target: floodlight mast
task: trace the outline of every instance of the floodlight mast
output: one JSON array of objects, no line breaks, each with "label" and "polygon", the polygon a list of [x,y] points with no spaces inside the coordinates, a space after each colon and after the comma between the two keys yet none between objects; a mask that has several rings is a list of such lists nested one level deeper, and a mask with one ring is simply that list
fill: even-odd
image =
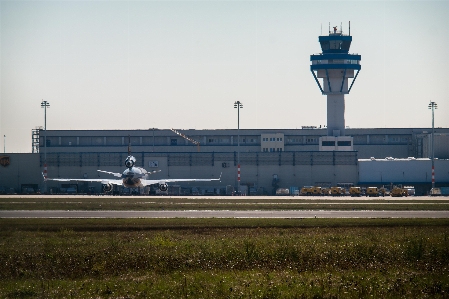
[{"label": "floodlight mast", "polygon": [[[46,147],[47,143],[46,136],[47,138],[46,127],[46,113],[47,107],[50,108],[50,105],[48,101],[46,101],[42,100],[41,104],[41,108],[44,108],[44,168],[43,175],[46,180],[47,176],[47,165],[46,154],[47,152]],[[44,179],[44,194],[46,191],[46,182]]]},{"label": "floodlight mast", "polygon": [[434,163],[435,156],[434,147],[434,110],[437,109],[437,103],[432,101],[431,101],[428,106],[429,107],[427,108],[432,110],[432,135],[431,139],[432,147],[431,151],[432,169],[432,189],[436,188],[435,187],[435,182]]},{"label": "floodlight mast", "polygon": [[238,114],[238,140],[237,159],[237,194],[240,195],[240,164],[239,153],[240,151],[239,146],[240,142],[239,125],[239,112],[240,108],[243,108],[243,104],[239,101],[235,101],[237,102],[234,102],[234,108],[237,108]]},{"label": "floodlight mast", "polygon": [[41,108],[44,108],[44,145],[44,174],[45,178],[47,177],[46,160],[46,144],[47,146],[46,137],[47,137],[46,130],[46,113],[47,107],[50,108],[50,105],[48,101],[46,101],[42,100],[41,104]]}]

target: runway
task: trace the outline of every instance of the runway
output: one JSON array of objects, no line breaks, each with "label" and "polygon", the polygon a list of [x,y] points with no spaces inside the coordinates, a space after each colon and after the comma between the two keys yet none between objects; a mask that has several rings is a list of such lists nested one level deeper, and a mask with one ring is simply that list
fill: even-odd
[{"label": "runway", "polygon": [[390,211],[356,210],[346,211],[340,210],[312,210],[260,211],[254,210],[242,211],[220,210],[194,210],[172,211],[89,211],[37,210],[31,211],[19,210],[15,211],[11,210],[0,211],[0,218],[282,218],[286,219],[293,218],[449,218],[449,211]]}]

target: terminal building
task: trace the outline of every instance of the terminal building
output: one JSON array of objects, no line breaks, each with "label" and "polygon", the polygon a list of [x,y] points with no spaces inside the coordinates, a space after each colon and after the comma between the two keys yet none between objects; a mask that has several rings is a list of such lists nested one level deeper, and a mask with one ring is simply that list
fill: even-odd
[{"label": "terminal building", "polygon": [[[155,179],[172,178],[217,178],[221,175],[221,182],[170,184],[184,189],[186,195],[193,187],[201,192],[229,192],[237,187],[237,156],[241,162],[241,191],[248,194],[273,194],[275,189],[316,185],[320,186],[353,185],[380,185],[399,184],[416,185],[417,193],[425,194],[431,187],[431,129],[422,128],[345,129],[353,140],[353,151],[320,151],[320,138],[327,135],[327,128],[306,127],[301,129],[275,129],[207,130],[178,130],[179,134],[169,129],[123,130],[39,130],[35,154],[8,154],[8,165],[0,168],[1,185],[19,192],[26,188],[43,188],[43,171],[46,157],[49,178],[109,178],[108,174],[96,172],[98,169],[114,172],[121,172],[125,169],[124,162],[127,156],[129,139],[133,156],[137,159],[136,165],[149,171],[161,170],[150,177]],[[449,128],[436,128],[435,133],[435,179],[438,186],[449,186]],[[101,192],[101,183],[79,183],[75,186],[79,192]],[[57,190],[67,187],[68,183],[47,181],[47,188]],[[240,144],[236,141],[240,134]]]},{"label": "terminal building", "polygon": [[[97,170],[121,173],[125,168],[124,162],[128,154],[128,143],[137,161],[135,165],[151,171],[160,171],[151,175],[151,179],[221,178],[221,182],[215,182],[171,184],[176,194],[205,193],[230,194],[237,187],[245,194],[273,194],[279,188],[300,188],[304,186],[332,186],[414,184],[418,194],[427,194],[431,185],[432,128],[376,128],[368,129],[346,128],[344,119],[345,95],[349,94],[361,69],[361,55],[348,53],[353,38],[334,27],[328,36],[318,36],[322,53],[310,55],[310,69],[321,93],[327,97],[327,124],[326,128],[307,126],[297,129],[248,129],[174,130],[153,128],[142,130],[32,130],[32,154],[6,154],[1,158],[0,181],[4,189],[20,192],[24,190],[53,190],[74,189],[82,193],[101,192],[100,183],[67,183],[52,181],[43,182],[42,171],[46,165],[48,178],[60,178],[101,179],[111,175]],[[439,186],[449,186],[449,128],[436,128],[434,136],[435,172],[435,183]]]}]

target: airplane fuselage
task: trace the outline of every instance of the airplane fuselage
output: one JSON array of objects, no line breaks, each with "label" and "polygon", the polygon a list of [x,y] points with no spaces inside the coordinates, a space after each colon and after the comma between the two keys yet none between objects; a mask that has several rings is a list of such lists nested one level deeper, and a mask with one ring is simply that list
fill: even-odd
[{"label": "airplane fuselage", "polygon": [[124,187],[130,188],[143,187],[145,186],[141,183],[141,179],[145,179],[147,175],[147,171],[145,169],[138,167],[133,167],[126,169],[122,174],[122,179]]}]

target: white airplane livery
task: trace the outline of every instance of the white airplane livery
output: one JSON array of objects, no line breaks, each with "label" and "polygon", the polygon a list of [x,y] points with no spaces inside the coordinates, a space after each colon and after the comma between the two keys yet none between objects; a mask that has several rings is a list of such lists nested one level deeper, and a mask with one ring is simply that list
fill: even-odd
[{"label": "white airplane livery", "polygon": [[99,182],[103,184],[103,189],[106,193],[112,191],[114,185],[123,186],[129,188],[135,188],[153,185],[158,185],[161,191],[168,191],[168,183],[173,182],[194,182],[221,181],[221,176],[217,179],[166,179],[148,180],[148,175],[160,172],[160,170],[156,171],[148,172],[143,168],[135,166],[136,158],[131,155],[130,146],[128,146],[128,156],[125,161],[125,166],[128,168],[122,173],[116,173],[107,171],[97,170],[99,172],[111,174],[121,179],[77,179],[55,178],[44,178],[44,180],[57,181],[74,181],[95,182]]}]

